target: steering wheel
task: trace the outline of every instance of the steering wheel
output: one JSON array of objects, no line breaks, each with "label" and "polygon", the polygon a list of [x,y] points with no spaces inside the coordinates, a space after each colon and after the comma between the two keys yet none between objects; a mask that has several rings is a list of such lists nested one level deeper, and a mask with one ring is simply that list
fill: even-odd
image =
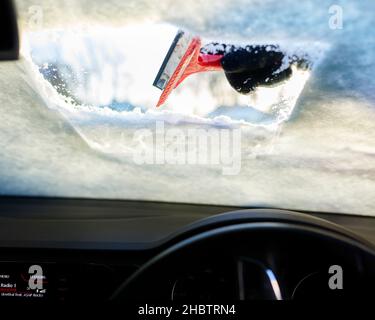
[{"label": "steering wheel", "polygon": [[317,299],[331,299],[366,296],[371,289],[371,283],[375,283],[375,251],[373,246],[345,229],[327,221],[307,215],[281,210],[241,210],[214,216],[197,222],[171,236],[165,241],[163,250],[139,269],[116,290],[111,299],[117,301],[131,300],[146,301],[224,301],[261,299],[270,300],[319,298]]}]

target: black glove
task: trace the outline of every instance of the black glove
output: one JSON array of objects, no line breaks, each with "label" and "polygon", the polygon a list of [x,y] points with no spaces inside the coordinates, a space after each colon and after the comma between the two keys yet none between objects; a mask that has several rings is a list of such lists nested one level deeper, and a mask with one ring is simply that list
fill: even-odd
[{"label": "black glove", "polygon": [[252,91],[259,86],[271,86],[287,79],[291,76],[292,72],[289,60],[285,61],[284,54],[277,46],[269,45],[238,47],[236,46],[212,43],[202,48],[202,53],[211,54],[222,54],[224,55],[221,61],[222,66],[225,72],[226,77],[232,87],[239,93],[246,94]]}]

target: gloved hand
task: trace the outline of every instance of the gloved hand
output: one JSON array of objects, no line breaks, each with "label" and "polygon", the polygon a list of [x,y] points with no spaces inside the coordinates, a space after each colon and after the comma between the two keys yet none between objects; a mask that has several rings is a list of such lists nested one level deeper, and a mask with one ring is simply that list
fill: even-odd
[{"label": "gloved hand", "polygon": [[288,58],[277,46],[270,45],[266,45],[239,47],[229,45],[213,43],[202,48],[201,52],[208,54],[222,54],[224,55],[221,61],[222,66],[225,72],[226,77],[232,87],[239,93],[246,94],[252,91],[259,86],[272,86],[289,78],[292,73]]}]

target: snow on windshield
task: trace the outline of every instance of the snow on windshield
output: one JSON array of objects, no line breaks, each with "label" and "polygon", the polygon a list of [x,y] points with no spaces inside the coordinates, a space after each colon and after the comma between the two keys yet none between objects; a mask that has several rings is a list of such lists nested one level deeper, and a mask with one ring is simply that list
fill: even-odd
[{"label": "snow on windshield", "polygon": [[[24,56],[28,59],[30,76],[34,83],[35,89],[40,92],[48,106],[61,112],[73,125],[88,144],[100,151],[119,155],[128,153],[130,141],[124,143],[118,130],[133,125],[152,125],[156,120],[183,126],[189,124],[234,127],[250,127],[257,132],[265,128],[272,134],[291,116],[297,101],[310,75],[311,69],[303,70],[294,68],[292,77],[279,85],[270,88],[261,87],[249,95],[238,94],[228,83],[223,72],[215,72],[193,76],[174,90],[167,103],[157,110],[155,106],[161,92],[151,85],[167,50],[177,30],[176,26],[165,24],[146,24],[114,29],[100,28],[82,32],[70,30],[27,33],[24,37]],[[306,52],[306,43],[283,44],[289,56],[303,51],[313,68],[317,66],[327,46],[318,42],[309,42],[309,53]],[[242,39],[242,43],[237,40],[239,44],[252,44],[251,40]],[[90,130],[95,122],[95,130]]]},{"label": "snow on windshield", "polygon": [[[155,200],[248,206],[265,206],[364,214],[374,214],[375,176],[374,154],[375,128],[374,61],[375,38],[372,29],[374,4],[370,1],[341,1],[337,8],[328,1],[323,3],[288,1],[282,5],[276,1],[237,1],[186,3],[182,1],[170,1],[158,6],[151,1],[127,1],[126,7],[121,1],[96,2],[78,1],[54,8],[50,1],[42,1],[38,7],[27,1],[18,1],[23,29],[22,60],[16,65],[0,65],[7,77],[1,85],[13,100],[11,104],[5,95],[2,99],[3,105],[10,105],[0,137],[0,141],[6,156],[1,161],[1,194],[14,194]],[[294,69],[290,79],[273,88],[260,87],[250,95],[241,95],[231,88],[222,72],[193,75],[173,92],[166,105],[159,109],[154,108],[161,91],[151,84],[178,28],[199,34],[205,43],[212,41],[234,44],[278,44],[286,53],[304,52],[313,64],[308,70]],[[208,138],[189,155],[186,150],[189,138]],[[332,27],[332,15],[341,11],[344,24]],[[201,161],[202,155],[210,157],[215,152],[219,154],[214,161]],[[41,14],[42,24],[30,24],[37,14]],[[142,161],[135,161],[134,152],[138,154],[140,149],[143,153]],[[159,134],[165,135],[161,143],[157,144]],[[190,161],[192,154],[198,157]]]}]

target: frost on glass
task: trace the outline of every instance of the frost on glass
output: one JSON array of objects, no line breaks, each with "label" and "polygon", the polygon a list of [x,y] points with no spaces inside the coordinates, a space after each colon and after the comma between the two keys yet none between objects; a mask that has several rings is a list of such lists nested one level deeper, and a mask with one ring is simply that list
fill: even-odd
[{"label": "frost on glass", "polygon": [[[86,31],[69,30],[59,31],[46,31],[30,33],[25,36],[25,50],[37,90],[41,92],[48,106],[62,112],[87,142],[96,149],[118,155],[125,154],[129,146],[123,149],[124,141],[117,141],[122,135],[120,131],[133,126],[152,124],[156,119],[174,125],[242,127],[259,131],[263,131],[271,136],[278,130],[281,124],[289,119],[313,67],[317,65],[324,51],[324,46],[319,42],[310,43],[308,52],[304,43],[277,43],[290,56],[295,54],[306,56],[310,63],[309,68],[293,69],[293,77],[273,88],[260,87],[250,95],[239,95],[228,83],[223,72],[214,72],[191,76],[173,92],[166,104],[160,108],[155,108],[160,92],[152,83],[167,50],[178,28],[168,24],[144,24],[118,28],[96,28]],[[234,44],[242,45],[251,44],[251,40],[237,39]],[[208,43],[213,39],[207,38],[202,41]],[[229,41],[215,38],[214,41]]]}]

